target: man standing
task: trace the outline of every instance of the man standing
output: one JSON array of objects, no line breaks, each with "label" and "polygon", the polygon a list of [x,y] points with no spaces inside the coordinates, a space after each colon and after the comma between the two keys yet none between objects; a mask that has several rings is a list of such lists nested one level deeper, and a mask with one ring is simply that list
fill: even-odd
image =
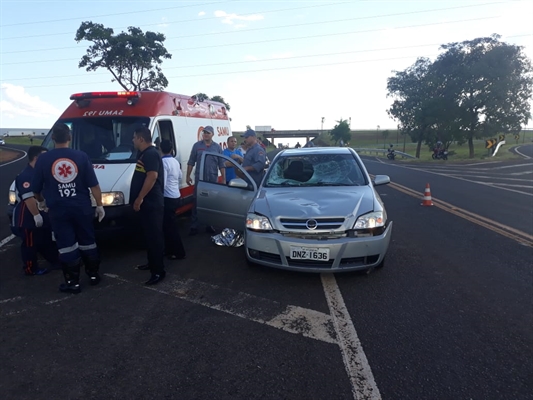
[{"label": "man standing", "polygon": [[[192,185],[191,173],[194,166],[196,166],[195,171],[195,185],[193,198],[194,202],[191,215],[191,225],[189,235],[194,235],[198,233],[198,223],[196,203],[197,193],[197,183],[199,182],[200,166],[200,162],[203,152],[209,152],[217,154],[222,154],[221,146],[213,141],[214,131],[213,126],[205,126],[202,132],[203,139],[197,142],[193,145],[187,165],[186,181],[188,185]],[[222,182],[226,182],[225,173],[225,166],[222,158],[207,157],[204,169],[204,180],[211,182],[218,182],[218,172],[220,169]],[[207,226],[206,231],[210,233],[216,232],[212,226]]]},{"label": "man standing", "polygon": [[266,154],[264,150],[257,140],[256,131],[249,129],[241,136],[244,138],[247,148],[246,154],[245,154],[242,166],[251,176],[259,187],[264,174],[264,171],[266,163]]},{"label": "man standing", "polygon": [[[101,191],[91,163],[86,153],[68,148],[71,138],[70,128],[62,123],[56,123],[52,129],[52,139],[55,145],[54,149],[39,156],[35,165],[35,169],[31,187],[35,197],[39,202],[39,209],[49,208],[50,220],[55,237],[66,283],[60,285],[59,290],[63,292],[74,293],[80,293],[81,289],[79,282],[80,270],[82,259],[91,285],[97,285],[100,281],[99,270],[100,260],[95,238],[93,220],[97,216],[99,222],[104,218],[105,212],[102,204]],[[92,210],[90,192],[96,201],[96,212]]]},{"label": "man standing", "polygon": [[12,220],[12,231],[22,239],[21,248],[21,254],[24,267],[24,273],[27,275],[44,275],[49,269],[38,267],[37,256],[39,252],[53,267],[58,264],[58,254],[56,246],[52,239],[52,232],[50,228],[50,224],[46,213],[41,213],[31,187],[31,183],[33,179],[35,165],[39,156],[49,150],[40,146],[31,146],[27,152],[29,161],[28,166],[15,178],[15,188],[17,197],[19,201],[15,207]]},{"label": "man standing", "polygon": [[131,181],[129,198],[135,212],[139,212],[143,232],[147,249],[148,264],[137,268],[144,270],[149,269],[151,273],[150,279],[144,283],[147,285],[155,285],[164,279],[166,274],[164,264],[164,243],[163,226],[164,204],[163,194],[164,188],[163,177],[164,179],[163,163],[158,151],[152,144],[152,138],[150,130],[143,126],[134,131],[133,141],[134,147],[138,150],[136,167]]},{"label": "man standing", "polygon": [[179,163],[172,155],[172,144],[170,140],[163,140],[160,145],[162,156],[164,175],[164,213],[163,228],[165,243],[165,253],[170,260],[185,259],[186,254],[179,232],[176,210],[180,207],[181,203],[180,183],[182,178],[182,171]]},{"label": "man standing", "polygon": [[[235,160],[237,163],[242,164],[244,156],[240,148],[236,148],[237,142],[237,138],[232,136],[228,138],[227,143],[227,148],[223,150],[223,154]],[[226,183],[227,183],[236,177],[235,170],[231,162],[225,162],[226,169],[225,173],[226,179]]]}]

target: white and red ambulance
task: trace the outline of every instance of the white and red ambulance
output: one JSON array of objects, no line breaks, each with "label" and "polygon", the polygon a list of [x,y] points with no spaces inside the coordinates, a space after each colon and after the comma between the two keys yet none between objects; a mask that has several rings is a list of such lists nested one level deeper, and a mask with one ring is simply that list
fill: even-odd
[{"label": "white and red ambulance", "polygon": [[[189,155],[193,144],[201,139],[201,132],[205,126],[210,125],[216,130],[213,140],[225,148],[227,139],[231,134],[228,112],[224,104],[208,100],[200,101],[194,96],[187,96],[167,92],[145,91],[123,91],[119,92],[94,92],[73,94],[70,98],[72,102],[57,121],[68,125],[72,133],[71,147],[86,152],[91,158],[102,192],[106,215],[102,228],[125,227],[132,214],[129,197],[130,185],[136,162],[136,153],[132,141],[134,129],[140,125],[145,125],[152,131],[153,143],[157,148],[161,141],[166,139],[171,141],[175,150],[175,158],[180,162],[184,178],[181,184],[181,193],[184,205],[177,212],[183,212],[191,208],[193,187],[186,184],[185,177]],[[50,149],[54,147],[50,131],[43,142],[43,146]],[[15,203],[14,184],[10,189],[10,203]]]}]

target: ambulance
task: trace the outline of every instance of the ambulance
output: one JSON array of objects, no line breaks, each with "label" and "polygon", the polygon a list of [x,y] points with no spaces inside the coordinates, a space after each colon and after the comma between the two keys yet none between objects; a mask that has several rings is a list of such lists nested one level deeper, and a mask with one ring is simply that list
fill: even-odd
[{"label": "ambulance", "polygon": [[[182,205],[176,212],[182,213],[192,208],[192,198],[194,187],[186,184],[187,163],[193,144],[201,139],[203,128],[209,124],[216,131],[213,140],[226,149],[227,138],[231,135],[230,121],[225,104],[207,100],[201,101],[196,97],[156,91],[120,91],[118,92],[94,92],[73,94],[70,98],[72,102],[56,122],[63,122],[70,127],[72,134],[71,148],[81,150],[87,153],[91,160],[102,191],[103,204],[106,211],[106,218],[96,225],[98,229],[129,227],[134,213],[130,203],[135,199],[129,199],[130,185],[136,162],[136,153],[132,141],[134,130],[139,126],[145,125],[151,130],[153,146],[158,147],[162,140],[171,140],[174,150],[173,155],[181,165],[183,176],[181,187]],[[9,202],[12,207],[17,202],[14,183],[10,187]],[[54,147],[50,131],[45,138],[42,145],[50,150]]]}]

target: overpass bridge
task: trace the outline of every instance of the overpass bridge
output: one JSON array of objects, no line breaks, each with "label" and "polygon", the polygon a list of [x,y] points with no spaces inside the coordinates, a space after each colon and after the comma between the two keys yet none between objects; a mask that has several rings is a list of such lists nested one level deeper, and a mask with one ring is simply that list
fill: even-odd
[{"label": "overpass bridge", "polygon": [[[305,138],[307,142],[319,136],[324,131],[320,130],[271,130],[267,131],[255,130],[258,137],[265,138],[269,139],[272,144],[275,145],[275,139],[294,138]],[[233,131],[233,135],[238,137],[244,133],[244,131]]]}]

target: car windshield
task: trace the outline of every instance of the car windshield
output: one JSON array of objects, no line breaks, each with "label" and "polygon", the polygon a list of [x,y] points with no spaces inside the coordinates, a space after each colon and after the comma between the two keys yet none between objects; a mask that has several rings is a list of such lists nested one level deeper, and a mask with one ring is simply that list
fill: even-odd
[{"label": "car windshield", "polygon": [[[134,130],[141,125],[149,126],[149,118],[145,117],[104,117],[102,118],[82,118],[57,121],[64,123],[70,127],[72,134],[71,148],[83,151],[87,153],[93,163],[107,163],[131,161],[135,159],[136,151],[133,146],[132,140]],[[51,136],[49,132],[42,145],[50,149],[54,147]]]},{"label": "car windshield", "polygon": [[278,157],[270,168],[264,184],[265,187],[298,186],[314,186],[318,187],[325,186],[359,186],[368,184],[366,177],[354,156],[350,154],[307,154],[309,155],[288,156]]}]

